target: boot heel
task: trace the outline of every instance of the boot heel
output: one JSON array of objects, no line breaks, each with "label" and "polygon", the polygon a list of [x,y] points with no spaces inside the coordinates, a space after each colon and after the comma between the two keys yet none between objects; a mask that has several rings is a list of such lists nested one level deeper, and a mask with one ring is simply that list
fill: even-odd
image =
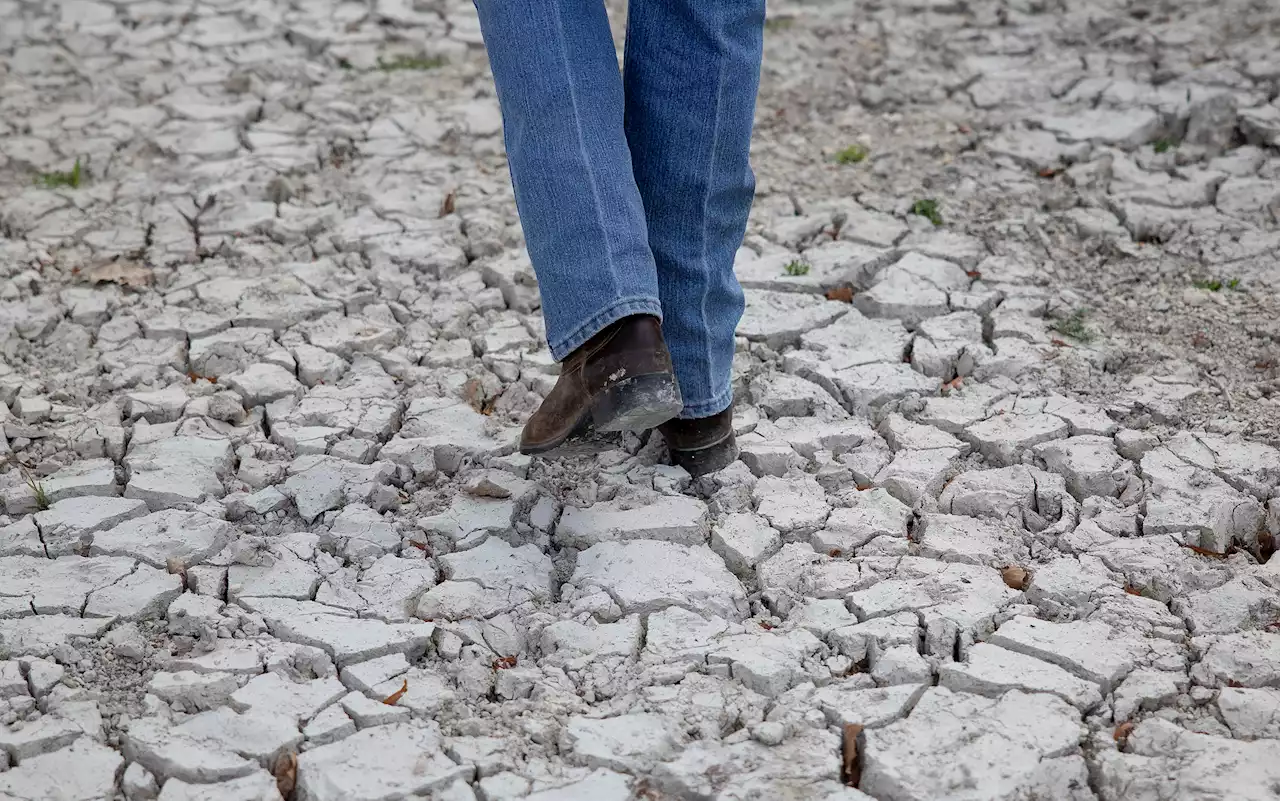
[{"label": "boot heel", "polygon": [[592,422],[595,429],[602,432],[641,431],[656,427],[676,417],[683,407],[683,401],[677,384],[670,373],[656,373],[624,378],[601,393],[592,404],[591,411]]},{"label": "boot heel", "polygon": [[696,477],[721,470],[738,460],[739,452],[734,435],[731,431],[726,438],[714,444],[695,450],[680,450],[668,448],[673,465],[684,468],[691,476]]}]

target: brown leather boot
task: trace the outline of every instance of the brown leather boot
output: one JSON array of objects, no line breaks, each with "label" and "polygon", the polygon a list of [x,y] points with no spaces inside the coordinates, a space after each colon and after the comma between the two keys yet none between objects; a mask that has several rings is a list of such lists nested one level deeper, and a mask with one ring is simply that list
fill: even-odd
[{"label": "brown leather boot", "polygon": [[557,383],[524,427],[520,447],[521,454],[539,454],[554,450],[572,437],[582,436],[593,430],[607,432],[647,430],[673,418],[684,407],[659,322],[653,315],[634,315],[615,322],[590,339],[563,361]]},{"label": "brown leather boot", "polygon": [[733,463],[739,457],[732,422],[732,407],[720,413],[706,418],[685,420],[676,419],[663,424],[659,429],[666,441],[673,465],[682,467],[694,477],[721,470]]}]

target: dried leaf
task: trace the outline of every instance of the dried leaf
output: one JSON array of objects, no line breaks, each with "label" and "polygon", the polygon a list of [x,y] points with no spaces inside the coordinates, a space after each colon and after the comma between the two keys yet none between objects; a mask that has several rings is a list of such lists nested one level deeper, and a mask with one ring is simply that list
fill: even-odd
[{"label": "dried leaf", "polygon": [[486,394],[481,383],[478,379],[473,378],[464,383],[463,390],[463,394],[464,398],[470,406],[478,412],[481,412],[484,406],[486,398]]},{"label": "dried leaf", "polygon": [[1258,550],[1257,557],[1260,562],[1264,563],[1268,562],[1276,550],[1276,546],[1275,537],[1268,531],[1262,531],[1257,536],[1257,540]]},{"label": "dried leaf", "polygon": [[297,775],[297,756],[290,752],[285,752],[278,757],[272,769],[272,773],[276,780],[278,791],[282,798],[287,799],[291,797],[296,785]]},{"label": "dried leaf", "polygon": [[855,487],[857,491],[866,491],[872,488],[872,484],[859,484]]},{"label": "dried leaf", "polygon": [[1131,721],[1127,721],[1117,726],[1113,733],[1113,740],[1117,743],[1119,748],[1123,751],[1127,746],[1128,738],[1136,725]]},{"label": "dried leaf", "polygon": [[1127,594],[1141,596],[1142,592],[1130,585],[1126,584],[1123,589]]},{"label": "dried leaf", "polygon": [[445,197],[440,208],[439,217],[444,217],[450,214],[454,213],[456,204],[456,192],[450,191]]},{"label": "dried leaf", "polygon": [[1018,565],[1010,565],[1003,568],[1001,572],[1004,583],[1010,588],[1021,591],[1027,587],[1030,581],[1030,573],[1024,568]]},{"label": "dried leaf", "polygon": [[1068,343],[1061,339],[1055,338],[1051,338],[1050,342],[1053,346],[1061,348],[1067,348],[1071,347]]},{"label": "dried leaf", "polygon": [[122,259],[104,263],[90,268],[87,272],[87,278],[92,283],[115,283],[126,287],[137,288],[149,286],[153,278],[152,272],[148,267],[133,261]]},{"label": "dried leaf", "polygon": [[838,548],[833,548],[829,550],[828,555],[833,558],[838,558],[842,556],[842,551]]},{"label": "dried leaf", "polygon": [[1038,176],[1042,178],[1052,178],[1056,176],[1059,171],[1055,169],[1051,168],[1045,168],[1038,171]]},{"label": "dried leaf", "polygon": [[982,275],[981,271],[975,270],[971,270],[966,272],[967,277],[974,279],[981,279]]},{"label": "dried leaf", "polygon": [[775,628],[774,624],[766,620],[762,620],[757,622],[761,628],[767,630],[771,630]]},{"label": "dried leaf", "polygon": [[463,387],[463,394],[468,404],[480,414],[487,416],[492,414],[505,389],[492,396],[488,395],[480,381],[474,378],[467,381]]},{"label": "dried leaf", "polygon": [[500,657],[494,660],[493,667],[496,670],[510,669],[517,665],[517,657],[513,655],[511,656]]},{"label": "dried leaf", "polygon": [[960,388],[963,384],[963,377],[957,375],[957,377],[947,382],[943,386],[944,388],[950,390],[955,390]]},{"label": "dried leaf", "polygon": [[418,542],[413,540],[409,540],[409,545],[425,552],[429,551],[429,546],[425,543]]},{"label": "dried leaf", "polygon": [[1183,543],[1182,546],[1188,549],[1199,555],[1217,559],[1226,559],[1228,554],[1215,552],[1201,547],[1185,543]]},{"label": "dried leaf", "polygon": [[848,786],[857,788],[861,778],[861,767],[859,763],[858,746],[858,738],[864,727],[860,724],[845,724],[843,730],[842,767],[842,781]]},{"label": "dried leaf", "polygon": [[852,303],[854,294],[852,288],[847,286],[843,286],[833,288],[827,291],[826,296],[828,300],[838,301],[846,303]]},{"label": "dried leaf", "polygon": [[395,705],[408,690],[407,679],[404,680],[400,689],[394,692],[383,700],[382,703],[386,705]]}]

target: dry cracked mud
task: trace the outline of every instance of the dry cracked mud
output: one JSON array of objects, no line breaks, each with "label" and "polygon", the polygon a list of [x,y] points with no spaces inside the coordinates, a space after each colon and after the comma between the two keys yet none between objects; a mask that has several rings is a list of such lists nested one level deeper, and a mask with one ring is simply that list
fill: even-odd
[{"label": "dry cracked mud", "polygon": [[500,119],[472,6],[464,0],[61,0],[0,0],[0,620],[0,801],[394,801],[932,801],[1185,801],[1275,799],[1280,774],[1280,560],[1272,559],[1280,506],[1280,7],[1265,0],[898,0],[772,4],[753,158],[760,190],[736,269],[749,294],[735,365],[740,462],[698,481],[666,465],[660,436],[626,436],[599,452],[552,463],[514,453],[519,426],[555,380],[505,168]]}]

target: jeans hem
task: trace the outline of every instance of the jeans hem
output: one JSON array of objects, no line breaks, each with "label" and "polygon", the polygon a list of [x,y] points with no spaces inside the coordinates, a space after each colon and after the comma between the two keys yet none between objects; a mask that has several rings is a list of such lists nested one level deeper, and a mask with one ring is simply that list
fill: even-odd
[{"label": "jeans hem", "polygon": [[708,401],[692,405],[686,405],[679,414],[679,419],[699,419],[716,415],[727,409],[732,405],[733,397],[733,391],[731,386]]},{"label": "jeans hem", "polygon": [[552,356],[557,362],[562,361],[592,337],[609,325],[625,317],[642,314],[651,315],[662,321],[662,309],[658,299],[646,297],[629,297],[617,300],[578,326],[567,336],[554,343],[549,341]]}]

